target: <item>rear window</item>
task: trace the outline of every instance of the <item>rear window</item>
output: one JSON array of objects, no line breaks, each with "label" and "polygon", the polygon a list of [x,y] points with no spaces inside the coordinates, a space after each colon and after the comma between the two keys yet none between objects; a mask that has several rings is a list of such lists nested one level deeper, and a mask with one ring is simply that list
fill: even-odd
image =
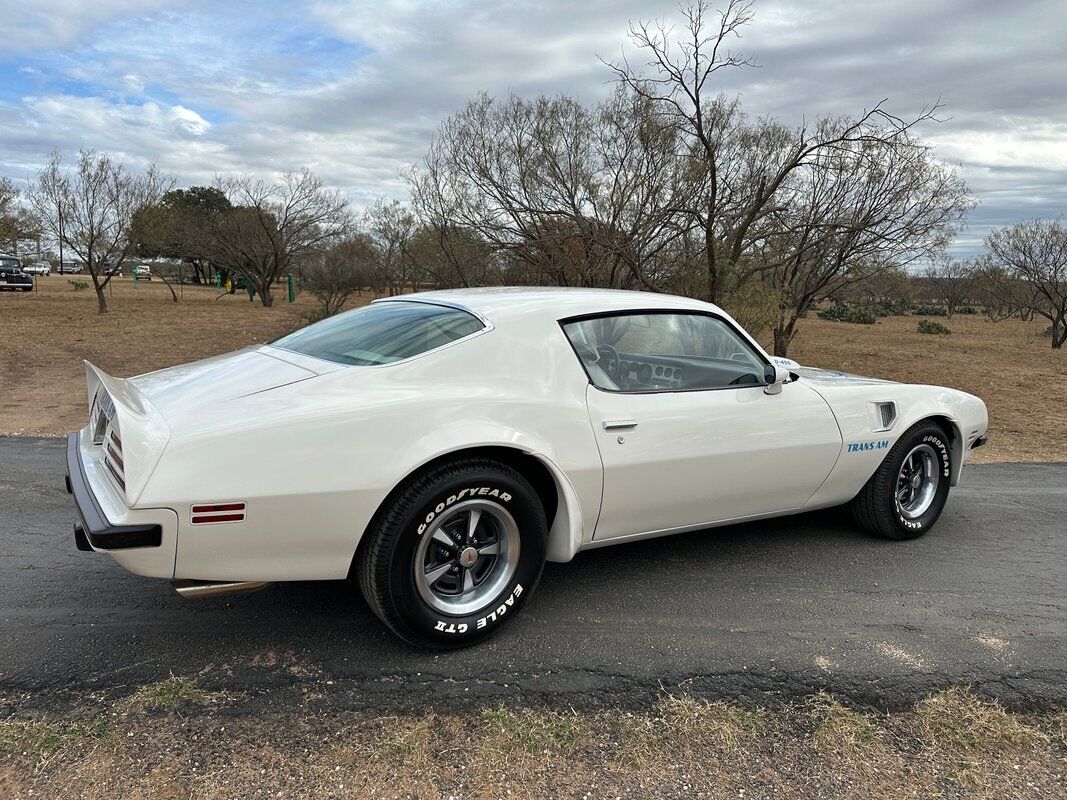
[{"label": "rear window", "polygon": [[450,343],[482,330],[485,326],[477,317],[460,309],[421,302],[395,301],[370,305],[332,317],[294,332],[274,342],[273,346],[342,364],[363,366],[388,364],[418,355]]}]

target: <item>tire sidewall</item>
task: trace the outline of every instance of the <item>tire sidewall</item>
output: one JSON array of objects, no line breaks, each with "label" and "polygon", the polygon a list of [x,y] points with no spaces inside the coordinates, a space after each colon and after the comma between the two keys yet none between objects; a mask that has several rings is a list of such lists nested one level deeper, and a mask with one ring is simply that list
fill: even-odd
[{"label": "tire sidewall", "polygon": [[[886,494],[888,507],[886,510],[900,538],[915,538],[927,532],[939,518],[947,499],[951,477],[951,446],[948,438],[938,426],[928,425],[916,431],[902,442],[903,446],[894,459],[887,477],[890,483]],[[918,518],[910,519],[903,516],[896,504],[896,480],[905,458],[919,444],[927,444],[932,447],[938,458],[940,472],[937,490],[930,508]]]},{"label": "tire sidewall", "polygon": [[[454,647],[472,643],[492,634],[517,613],[535,587],[542,572],[547,544],[547,530],[540,502],[530,487],[504,473],[491,470],[476,470],[445,480],[426,490],[414,503],[411,511],[398,522],[398,532],[390,559],[388,596],[392,599],[398,617],[414,636],[442,647]],[[436,516],[469,498],[500,505],[516,520],[520,539],[520,554],[515,573],[497,596],[476,612],[459,617],[429,607],[419,593],[415,582],[414,559],[420,542]]]}]

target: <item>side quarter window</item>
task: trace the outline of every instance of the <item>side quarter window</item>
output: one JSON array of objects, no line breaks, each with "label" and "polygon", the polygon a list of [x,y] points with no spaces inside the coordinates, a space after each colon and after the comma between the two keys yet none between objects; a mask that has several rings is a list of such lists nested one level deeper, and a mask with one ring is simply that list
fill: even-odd
[{"label": "side quarter window", "polygon": [[669,312],[650,312],[635,314],[616,314],[563,322],[563,328],[594,386],[607,391],[642,392],[718,389],[763,384],[764,361],[742,337],[723,320],[708,314]]}]

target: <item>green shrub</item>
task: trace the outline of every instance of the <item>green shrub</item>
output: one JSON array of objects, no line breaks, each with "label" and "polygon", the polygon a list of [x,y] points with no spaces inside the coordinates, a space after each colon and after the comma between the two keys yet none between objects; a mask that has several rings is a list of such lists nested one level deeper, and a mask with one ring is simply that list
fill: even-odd
[{"label": "green shrub", "polygon": [[89,288],[89,283],[81,280],[72,279],[67,282],[73,287],[73,290],[78,291],[85,290]]},{"label": "green shrub", "polygon": [[1036,335],[1042,338],[1051,338],[1053,333],[1052,328],[1051,324],[1044,329]]},{"label": "green shrub", "polygon": [[917,306],[913,309],[913,313],[918,316],[927,316],[948,317],[947,309],[941,306]]},{"label": "green shrub", "polygon": [[876,313],[871,307],[850,307],[838,300],[834,307],[818,312],[818,317],[825,320],[845,322],[857,324],[876,324]]},{"label": "green shrub", "polygon": [[955,312],[962,315],[974,315],[979,313],[977,308],[970,306],[960,306]]},{"label": "green shrub", "polygon": [[917,329],[918,333],[924,334],[947,335],[951,333],[950,329],[938,322],[926,319],[923,319],[918,322]]}]

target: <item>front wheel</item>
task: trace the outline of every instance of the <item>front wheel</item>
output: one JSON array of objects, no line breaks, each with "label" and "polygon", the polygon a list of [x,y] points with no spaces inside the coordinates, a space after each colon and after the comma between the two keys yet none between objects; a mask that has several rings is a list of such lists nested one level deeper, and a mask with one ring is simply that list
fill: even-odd
[{"label": "front wheel", "polygon": [[941,514],[947,499],[951,474],[951,449],[949,439],[941,427],[933,422],[919,422],[902,435],[877,470],[850,505],[853,514],[858,523],[872,533],[899,540],[917,538],[931,529]]},{"label": "front wheel", "polygon": [[403,486],[375,518],[357,555],[357,575],[363,595],[376,615],[401,638],[420,647],[455,648],[472,644],[492,634],[517,614],[536,586],[543,568],[547,543],[547,525],[542,505],[532,486],[519,472],[501,463],[484,459],[465,459],[431,469]]}]

